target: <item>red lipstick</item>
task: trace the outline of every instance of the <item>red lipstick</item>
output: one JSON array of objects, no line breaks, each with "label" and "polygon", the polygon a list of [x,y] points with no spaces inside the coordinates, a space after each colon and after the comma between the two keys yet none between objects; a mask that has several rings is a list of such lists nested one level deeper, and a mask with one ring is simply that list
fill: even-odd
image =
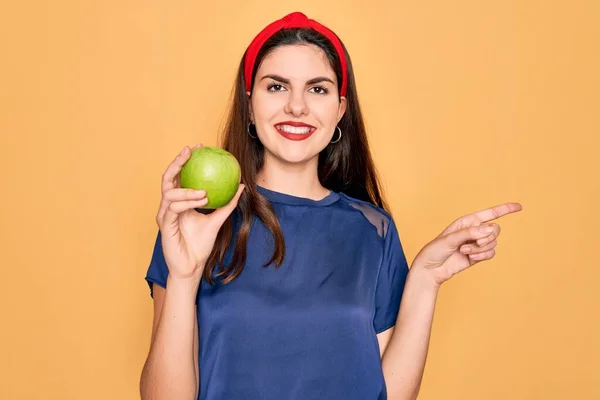
[{"label": "red lipstick", "polygon": [[304,140],[311,136],[317,129],[313,126],[305,123],[294,121],[286,121],[275,124],[275,128],[278,133],[289,140],[298,141]]}]

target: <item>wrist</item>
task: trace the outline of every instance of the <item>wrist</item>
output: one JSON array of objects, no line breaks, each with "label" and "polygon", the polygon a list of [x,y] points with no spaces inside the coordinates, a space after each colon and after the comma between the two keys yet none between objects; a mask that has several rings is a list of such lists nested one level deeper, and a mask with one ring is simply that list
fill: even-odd
[{"label": "wrist", "polygon": [[175,281],[184,285],[190,284],[191,285],[199,283],[202,277],[205,265],[204,263],[200,263],[202,264],[197,264],[194,268],[189,270],[184,273],[178,272],[179,268],[173,268],[169,267],[168,279]]},{"label": "wrist", "polygon": [[411,266],[411,267],[406,280],[409,280],[419,287],[419,288],[422,291],[430,292],[436,295],[439,290],[441,285],[435,279],[432,273],[426,268],[419,265],[415,265]]},{"label": "wrist", "polygon": [[167,278],[167,289],[171,291],[175,291],[179,293],[191,295],[195,298],[202,276],[202,271],[199,272],[187,277],[178,277],[174,275],[169,274]]}]

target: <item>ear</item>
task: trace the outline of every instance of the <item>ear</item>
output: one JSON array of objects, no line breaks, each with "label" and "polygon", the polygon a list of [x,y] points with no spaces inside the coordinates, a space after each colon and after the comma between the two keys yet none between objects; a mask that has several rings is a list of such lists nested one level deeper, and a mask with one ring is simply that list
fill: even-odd
[{"label": "ear", "polygon": [[341,98],[340,96],[340,102],[338,112],[338,117],[337,122],[339,123],[340,119],[341,120],[347,109],[347,101],[346,97],[342,96]]},{"label": "ear", "polygon": [[251,92],[248,91],[246,92],[248,104],[249,110],[249,117],[252,123],[254,123],[254,117],[252,107],[251,96]]}]

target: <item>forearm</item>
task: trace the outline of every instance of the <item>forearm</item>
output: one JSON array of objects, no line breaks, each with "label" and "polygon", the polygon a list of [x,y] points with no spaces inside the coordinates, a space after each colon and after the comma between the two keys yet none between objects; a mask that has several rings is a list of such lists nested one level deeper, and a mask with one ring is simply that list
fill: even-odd
[{"label": "forearm", "polygon": [[408,275],[397,320],[393,334],[382,358],[382,364],[389,400],[397,400],[416,399],[420,388],[427,355],[438,288],[420,274],[420,270],[413,267]]},{"label": "forearm", "polygon": [[168,278],[167,287],[160,317],[146,363],[143,370],[140,389],[143,400],[182,399],[195,399],[197,395],[197,384],[195,360],[193,350],[196,319],[196,310],[195,301],[199,279],[192,279],[188,281],[180,281]]}]

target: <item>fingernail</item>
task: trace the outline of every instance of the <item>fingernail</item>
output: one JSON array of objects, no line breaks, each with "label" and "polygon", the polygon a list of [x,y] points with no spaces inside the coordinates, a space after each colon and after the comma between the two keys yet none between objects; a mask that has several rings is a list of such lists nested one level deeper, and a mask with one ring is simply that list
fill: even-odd
[{"label": "fingernail", "polygon": [[485,226],[487,227],[482,227],[480,228],[480,232],[485,233],[491,233],[493,231],[493,227],[489,226]]}]

